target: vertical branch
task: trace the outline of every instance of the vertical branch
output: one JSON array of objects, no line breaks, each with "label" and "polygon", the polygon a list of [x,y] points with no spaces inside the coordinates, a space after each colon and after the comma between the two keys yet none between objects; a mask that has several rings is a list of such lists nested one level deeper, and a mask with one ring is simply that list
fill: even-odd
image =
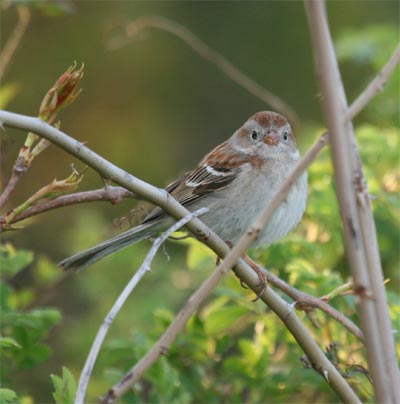
[{"label": "vertical branch", "polygon": [[328,25],[324,4],[321,0],[306,0],[305,3],[316,61],[316,68],[324,98],[324,106],[327,125],[329,130],[338,202],[339,202],[347,253],[354,281],[354,289],[358,300],[359,314],[367,348],[367,358],[374,385],[377,402],[384,403],[400,402],[400,395],[394,343],[383,283],[383,279],[376,236],[366,183],[363,174],[358,151],[351,122],[346,124],[347,102]]}]

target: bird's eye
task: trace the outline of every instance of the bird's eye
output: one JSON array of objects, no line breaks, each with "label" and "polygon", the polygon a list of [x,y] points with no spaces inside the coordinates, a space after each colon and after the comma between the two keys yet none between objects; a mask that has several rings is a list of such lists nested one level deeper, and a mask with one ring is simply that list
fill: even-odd
[{"label": "bird's eye", "polygon": [[282,136],[282,138],[285,143],[288,142],[289,138],[289,132],[287,131],[285,131]]},{"label": "bird's eye", "polygon": [[258,132],[256,130],[252,130],[251,135],[251,136],[253,140],[257,140],[258,136]]}]

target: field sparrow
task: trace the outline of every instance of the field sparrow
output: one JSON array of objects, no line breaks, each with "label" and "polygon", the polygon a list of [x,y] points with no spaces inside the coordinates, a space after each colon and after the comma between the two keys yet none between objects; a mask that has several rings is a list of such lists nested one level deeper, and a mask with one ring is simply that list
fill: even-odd
[{"label": "field sparrow", "polygon": [[[256,217],[272,198],[281,184],[288,175],[300,157],[291,128],[286,118],[277,113],[264,111],[251,116],[229,139],[215,148],[201,160],[197,168],[188,172],[165,188],[175,199],[192,211],[205,207],[210,210],[200,217],[203,222],[227,242],[234,244],[252,223]],[[155,208],[139,225],[104,242],[64,260],[58,265],[67,270],[80,270],[115,252],[132,244],[161,232],[173,224],[173,219],[159,208]],[[277,239],[286,235],[300,220],[306,208],[307,192],[307,173],[303,172],[288,194],[286,200],[280,205],[252,246],[267,246]]]}]

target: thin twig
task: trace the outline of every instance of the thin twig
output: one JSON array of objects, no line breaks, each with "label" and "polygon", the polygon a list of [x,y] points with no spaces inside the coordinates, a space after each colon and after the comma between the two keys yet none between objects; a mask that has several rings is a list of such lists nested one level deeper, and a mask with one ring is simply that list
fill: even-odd
[{"label": "thin twig", "polygon": [[21,156],[19,156],[14,164],[12,174],[10,179],[5,188],[0,196],[0,209],[7,203],[12,193],[17,185],[19,181],[27,171],[29,167]]},{"label": "thin twig", "polygon": [[[400,386],[398,382],[399,374],[392,330],[384,288],[375,228],[366,184],[352,126],[345,121],[345,115],[348,110],[345,93],[338,67],[327,19],[324,1],[310,0],[305,2],[316,61],[317,72],[324,97],[323,102],[327,124],[331,135],[330,139],[337,194],[344,231],[346,250],[353,276],[354,291],[359,305],[359,314],[367,351],[367,358],[372,378],[377,402],[400,402]],[[375,94],[371,89],[371,93],[361,97],[360,105],[364,105],[368,97]]]},{"label": "thin twig", "polygon": [[[108,186],[100,189],[80,192],[61,196],[51,200],[40,202],[27,209],[15,217],[13,219],[9,224],[10,225],[44,212],[63,207],[70,206],[77,204],[98,201],[108,201],[114,204],[120,203],[123,198],[133,198],[136,196],[131,192],[122,187]],[[0,229],[6,232],[7,228],[2,229],[2,218],[0,215]]]},{"label": "thin twig", "polygon": [[202,57],[217,66],[223,73],[256,97],[260,99],[275,110],[285,115],[296,130],[299,126],[299,122],[295,111],[285,102],[277,96],[257,83],[237,68],[221,54],[206,44],[192,32],[184,26],[172,20],[163,17],[155,16],[143,16],[127,24],[125,27],[126,38],[111,38],[108,42],[109,48],[114,49],[122,47],[127,43],[127,39],[132,39],[141,31],[148,28],[158,28],[169,32],[182,40],[197,53]]},{"label": "thin twig", "polygon": [[[154,187],[129,174],[98,155],[81,143],[71,138],[59,130],[38,119],[4,111],[0,111],[0,121],[4,126],[18,128],[24,130],[31,130],[54,143],[99,172],[102,176],[111,180],[159,206],[170,215],[178,219],[191,213],[171,197],[166,191]],[[326,357],[306,328],[301,322],[287,303],[276,294],[271,287],[267,289],[261,298],[280,318],[286,325],[306,354],[336,392],[344,401],[357,403],[360,401],[337,370]],[[202,223],[199,219],[195,218],[185,226],[216,252],[220,257],[228,259],[229,248],[223,240]],[[259,280],[252,269],[241,260],[234,268],[239,277],[255,291],[259,290]],[[312,147],[316,156],[315,150],[323,147],[324,138]],[[287,179],[294,182],[294,175],[299,175],[301,171],[297,170]],[[231,257],[230,261],[223,261],[232,266],[236,263]],[[299,163],[301,168],[305,169],[303,158]],[[220,273],[226,267],[221,266],[217,269]],[[283,194],[279,193],[276,197],[281,198]],[[288,192],[287,181],[284,186]],[[308,155],[313,152],[309,150]]]},{"label": "thin twig", "polygon": [[[292,172],[284,182],[266,208],[245,233],[213,273],[190,298],[163,336],[141,361],[130,370],[119,383],[112,388],[102,399],[101,403],[112,403],[129,389],[146,369],[158,358],[160,354],[165,353],[177,334],[184,326],[187,320],[203,300],[208,296],[224,274],[232,267],[239,278],[244,280],[253,290],[260,288],[259,281],[254,272],[249,274],[247,266],[243,266],[241,256],[259,234],[258,230],[263,228],[274,212],[283,201],[296,180],[313,160],[327,142],[326,132],[296,165]],[[337,370],[327,358],[295,314],[292,307],[282,300],[278,296],[271,288],[267,288],[260,297],[281,319],[292,333],[313,364],[317,364],[316,369],[321,373],[343,401],[348,402],[360,403],[356,395]]]},{"label": "thin twig", "polygon": [[367,87],[350,106],[345,114],[344,119],[345,121],[349,121],[361,111],[370,102],[373,97],[383,90],[386,83],[388,79],[400,61],[400,45],[394,51],[392,55],[388,61],[378,74]]},{"label": "thin twig", "polygon": [[123,305],[141,279],[142,279],[146,272],[150,271],[152,261],[159,249],[169,236],[179,229],[195,217],[197,217],[207,212],[208,208],[201,208],[178,221],[167,230],[154,240],[153,244],[150,250],[141,266],[125,287],[108,313],[98,331],[91,348],[82,371],[80,378],[74,403],[77,404],[83,404],[85,399],[86,392],[89,380],[97,357],[102,344],[113,321]]},{"label": "thin twig", "polygon": [[28,7],[24,6],[17,7],[18,19],[17,24],[14,29],[14,30],[9,38],[0,54],[0,82],[6,70],[10,62],[24,35],[29,24],[30,18],[30,12]]},{"label": "thin twig", "polygon": [[[136,196],[125,188],[108,186],[97,190],[87,191],[61,196],[53,200],[39,203],[26,210],[19,215],[15,217],[11,224],[50,210],[82,203],[97,201],[109,201],[113,204],[119,203],[124,198],[128,197],[132,198]],[[326,313],[343,325],[358,338],[363,341],[362,333],[358,327],[349,319],[340,312],[335,309],[325,301],[296,289],[265,269],[260,267],[265,272],[268,282],[281,290],[296,301],[296,307],[303,309],[318,308]],[[175,240],[180,240],[189,236],[189,234],[179,237],[170,237]],[[2,221],[0,216],[0,230]],[[3,231],[7,231],[6,227]]]},{"label": "thin twig", "polygon": [[[161,354],[165,354],[179,331],[182,330],[187,320],[200,304],[208,295],[224,273],[224,267],[219,267],[206,282],[210,282],[207,284],[203,284],[187,303],[177,316],[175,321],[171,324],[160,339],[153,347],[125,376],[119,383],[109,390],[109,391],[102,399],[101,403],[112,403],[140,379],[141,375],[154,363]],[[325,302],[321,300],[297,291],[291,287],[287,288],[281,280],[270,273],[266,273],[267,277],[270,282],[296,300],[302,303],[305,302],[324,311],[346,327],[353,334],[363,341],[363,336],[358,327],[351,321]],[[339,382],[335,389],[336,392],[340,391],[339,395],[343,398],[345,402],[360,402],[357,396],[345,385]],[[327,134],[324,134],[318,142],[308,152],[316,155],[326,142]],[[266,299],[265,294],[271,291],[269,288],[261,297],[280,317],[286,323],[285,319],[290,318],[282,313],[278,313],[277,307],[271,307],[271,299]],[[235,266],[235,270],[241,280],[245,279],[250,273],[243,274],[243,263],[239,261],[239,263]],[[350,107],[348,114],[348,118],[353,119],[360,109]],[[288,183],[300,173],[293,172],[287,183]],[[295,337],[301,334],[294,332],[288,324],[286,324],[290,330]],[[370,92],[368,94],[369,100],[373,98],[376,93]],[[305,352],[316,352],[307,349],[301,344]],[[277,193],[277,196],[284,189],[286,184]],[[233,250],[226,258],[224,264],[233,252]],[[251,285],[251,281],[247,280],[247,284]],[[281,194],[282,201],[285,194]],[[208,294],[204,292],[208,290]]]},{"label": "thin twig", "polygon": [[357,325],[346,316],[328,303],[327,301],[308,294],[297,289],[287,283],[266,269],[259,266],[260,269],[265,273],[268,283],[284,292],[287,295],[295,301],[295,307],[306,312],[316,308],[319,309],[327,314],[342,325],[362,342],[365,342],[361,331]]},{"label": "thin twig", "polygon": [[[94,168],[107,178],[113,179],[126,187],[157,204],[164,208],[167,212],[173,216],[177,217],[188,213],[183,207],[175,207],[175,201],[167,196],[160,190],[148,185],[137,179],[133,179],[126,173],[100,157],[88,149],[81,143],[70,138],[57,129],[44,123],[36,118],[33,118],[11,113],[4,111],[0,111],[0,122],[6,126],[33,131],[40,134]],[[187,227],[196,234],[201,234],[205,235],[203,241],[211,247],[219,256],[223,257],[228,252],[228,247],[220,240],[216,239],[212,233],[206,228],[197,222]],[[254,274],[250,268],[244,263],[241,260],[236,267],[237,274],[257,291],[258,278],[254,280]],[[356,114],[356,109],[350,109],[351,120]],[[279,309],[279,307],[274,301],[273,308],[276,313]],[[320,147],[317,141],[310,151]],[[283,321],[290,317],[280,314]],[[281,302],[280,310],[284,309],[286,306]],[[303,347],[304,351],[309,355],[309,350]],[[266,299],[269,305],[271,305],[271,299]],[[372,98],[375,95],[371,93],[368,96]],[[150,191],[155,190],[154,194]],[[297,334],[291,330],[295,335]]]}]

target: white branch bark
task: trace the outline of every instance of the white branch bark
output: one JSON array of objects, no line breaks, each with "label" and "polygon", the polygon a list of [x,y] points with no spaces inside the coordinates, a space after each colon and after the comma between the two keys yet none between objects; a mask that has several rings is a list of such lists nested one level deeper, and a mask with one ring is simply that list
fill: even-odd
[{"label": "white branch bark", "polygon": [[96,360],[102,344],[114,319],[128,298],[147,271],[150,271],[152,261],[161,246],[172,234],[183,226],[193,218],[205,213],[209,209],[203,208],[195,212],[191,213],[178,221],[167,230],[160,235],[154,242],[143,263],[125,287],[108,313],[98,331],[91,348],[80,376],[78,387],[74,402],[76,404],[83,404],[85,399],[86,392],[90,377]]}]

